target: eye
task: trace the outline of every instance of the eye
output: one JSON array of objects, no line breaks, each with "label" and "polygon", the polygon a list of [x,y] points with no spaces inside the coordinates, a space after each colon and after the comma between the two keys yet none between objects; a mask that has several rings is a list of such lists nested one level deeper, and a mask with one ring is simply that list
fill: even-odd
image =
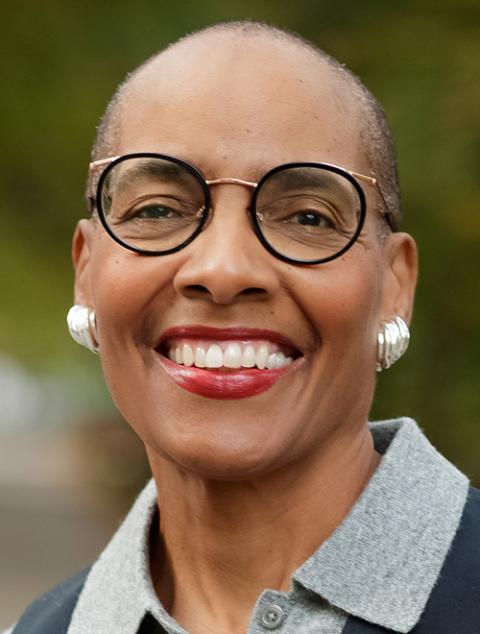
[{"label": "eye", "polygon": [[163,220],[172,219],[179,216],[179,214],[171,208],[163,205],[157,204],[151,204],[132,211],[130,215],[131,218],[137,218],[144,219]]},{"label": "eye", "polygon": [[270,225],[277,225],[278,229],[283,226],[283,230],[310,232],[324,232],[338,229],[338,225],[341,220],[341,212],[334,203],[325,196],[315,195],[309,192],[304,192],[272,197],[260,211],[260,220]]},{"label": "eye", "polygon": [[289,225],[293,227],[303,227],[315,229],[334,229],[336,226],[334,220],[325,214],[317,211],[309,210],[302,211],[298,211],[277,219],[283,224]]},{"label": "eye", "polygon": [[302,212],[298,212],[294,214],[285,220],[287,222],[291,222],[299,224],[299,225],[315,227],[327,227],[329,228],[334,227],[332,221],[324,215],[317,212],[309,211]]}]

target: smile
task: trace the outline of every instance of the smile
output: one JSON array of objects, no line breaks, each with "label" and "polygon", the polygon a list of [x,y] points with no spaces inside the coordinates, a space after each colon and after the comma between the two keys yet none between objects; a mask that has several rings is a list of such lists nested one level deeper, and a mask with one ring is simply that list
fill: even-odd
[{"label": "smile", "polygon": [[177,385],[188,391],[208,398],[221,399],[232,399],[249,397],[265,392],[290,370],[300,365],[304,358],[288,339],[271,331],[255,329],[191,327],[169,329],[163,336],[156,349],[160,363],[164,369]]},{"label": "smile", "polygon": [[281,368],[290,364],[293,360],[293,356],[287,356],[277,345],[267,341],[254,341],[246,342],[240,341],[218,342],[179,340],[168,346],[168,355],[169,359],[180,365],[211,369],[227,368],[232,369],[248,368],[269,369]]}]

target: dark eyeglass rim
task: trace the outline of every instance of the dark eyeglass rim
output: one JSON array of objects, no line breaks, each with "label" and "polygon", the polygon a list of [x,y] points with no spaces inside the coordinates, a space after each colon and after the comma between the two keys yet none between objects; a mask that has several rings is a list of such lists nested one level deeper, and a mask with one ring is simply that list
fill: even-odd
[{"label": "dark eyeglass rim", "polygon": [[[257,237],[266,250],[275,257],[285,262],[300,265],[311,265],[324,263],[338,258],[351,248],[358,238],[363,228],[366,216],[366,200],[365,193],[355,177],[344,168],[327,163],[317,162],[291,162],[279,165],[267,171],[255,185],[248,211],[254,232]],[[204,227],[211,212],[211,197],[210,190],[207,180],[201,171],[194,165],[182,159],[168,155],[152,152],[140,152],[122,155],[114,158],[106,166],[100,176],[96,187],[95,206],[102,225],[110,237],[121,246],[139,254],[149,256],[159,256],[172,254],[181,250],[187,246],[197,237]],[[256,203],[259,192],[263,183],[275,173],[285,170],[299,167],[311,167],[320,168],[343,176],[352,184],[358,195],[360,203],[359,216],[357,228],[350,240],[341,250],[329,256],[312,260],[304,260],[288,257],[275,250],[266,239],[261,230],[256,211]],[[127,243],[120,239],[112,230],[106,219],[102,205],[101,196],[103,185],[108,175],[113,168],[120,163],[134,158],[156,158],[172,162],[183,167],[197,179],[201,186],[205,197],[205,208],[199,219],[198,225],[191,235],[178,246],[166,250],[156,251],[148,251]],[[391,229],[395,230],[391,222],[391,215],[388,211],[384,216]]]}]

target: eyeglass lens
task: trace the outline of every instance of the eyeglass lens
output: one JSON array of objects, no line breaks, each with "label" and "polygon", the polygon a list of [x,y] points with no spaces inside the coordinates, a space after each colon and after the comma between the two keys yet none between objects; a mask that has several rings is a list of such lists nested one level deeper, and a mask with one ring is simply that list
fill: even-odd
[{"label": "eyeglass lens", "polygon": [[124,244],[146,252],[156,252],[174,249],[190,238],[197,228],[206,203],[204,191],[198,177],[179,164],[164,159],[152,158],[131,158],[115,163],[108,172],[101,185],[100,202],[105,220],[112,233]]},{"label": "eyeglass lens", "polygon": [[[288,259],[308,262],[330,258],[343,250],[355,239],[361,220],[360,211],[362,204],[358,190],[347,176],[318,166],[292,166],[273,171],[260,182],[254,197],[254,224],[272,250]],[[125,246],[147,252],[159,253],[182,247],[200,228],[204,221],[207,202],[206,187],[200,176],[182,164],[158,157],[130,157],[110,165],[100,183],[99,202],[104,220],[110,231]]]},{"label": "eyeglass lens", "polygon": [[289,258],[300,261],[313,261],[328,258],[342,251],[355,236],[359,223],[361,202],[357,191],[352,183],[344,176],[317,166],[304,166],[302,167],[290,167],[273,173],[261,183],[256,199],[256,207],[258,223],[265,240],[277,252]]}]

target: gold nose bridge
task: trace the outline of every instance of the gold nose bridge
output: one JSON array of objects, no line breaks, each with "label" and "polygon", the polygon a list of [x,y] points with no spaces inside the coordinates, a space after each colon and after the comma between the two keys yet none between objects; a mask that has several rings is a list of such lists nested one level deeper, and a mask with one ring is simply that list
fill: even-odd
[{"label": "gold nose bridge", "polygon": [[[249,189],[254,190],[258,185],[258,183],[241,179],[233,178],[220,178],[216,179],[205,180],[208,187],[225,184],[235,185],[245,187]],[[204,226],[204,229],[208,227],[208,226],[212,220],[212,214],[209,214],[207,221]],[[203,208],[199,214],[203,213]]]},{"label": "gold nose bridge", "polygon": [[206,182],[209,187],[214,185],[225,184],[230,184],[242,186],[252,189],[254,189],[257,187],[258,183],[235,178],[217,178],[219,179],[206,180]]}]

